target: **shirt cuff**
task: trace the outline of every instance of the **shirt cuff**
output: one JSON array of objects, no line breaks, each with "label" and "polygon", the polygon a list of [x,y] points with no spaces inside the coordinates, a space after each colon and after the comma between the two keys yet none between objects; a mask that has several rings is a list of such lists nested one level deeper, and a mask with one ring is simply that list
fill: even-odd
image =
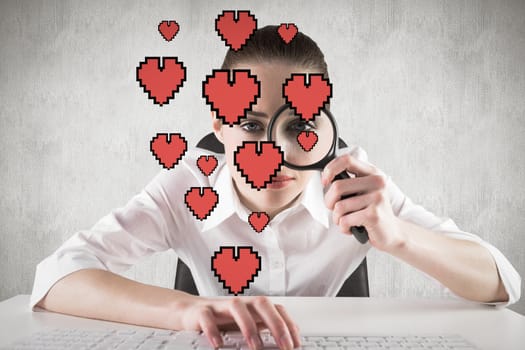
[{"label": "shirt cuff", "polygon": [[32,293],[30,299],[29,307],[31,311],[36,311],[43,310],[36,306],[47,294],[56,282],[68,275],[78,270],[91,268],[98,269],[107,270],[107,267],[101,262],[95,258],[85,255],[78,254],[68,258],[67,264],[64,262],[63,257],[61,260],[55,253],[45,259],[38,264],[36,268],[35,278]]},{"label": "shirt cuff", "polygon": [[[480,302],[481,304],[492,305],[496,306],[498,308],[503,308],[515,303],[520,299],[521,293],[521,277],[508,260],[497,248],[477,236],[464,232],[460,234],[453,232],[445,232],[446,235],[453,238],[467,240],[476,242],[487,249],[494,259],[499,275],[506,291],[509,296],[509,300],[502,302]],[[446,287],[446,293],[462,300],[468,300],[453,293]]]},{"label": "shirt cuff", "polygon": [[521,295],[521,277],[510,263],[498,249],[484,241],[478,242],[489,251],[494,259],[500,278],[509,297],[508,301],[504,302],[483,303],[485,304],[494,305],[500,307],[506,307],[518,301]]}]

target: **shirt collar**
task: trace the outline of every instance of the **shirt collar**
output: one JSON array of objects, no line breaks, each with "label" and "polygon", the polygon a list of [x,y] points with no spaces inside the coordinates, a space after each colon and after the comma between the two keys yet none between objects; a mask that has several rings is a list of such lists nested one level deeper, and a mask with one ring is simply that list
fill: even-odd
[{"label": "shirt collar", "polygon": [[[203,226],[202,231],[210,230],[218,225],[236,212],[241,220],[247,222],[250,211],[241,203],[233,184],[233,180],[227,164],[223,163],[219,170],[215,183],[213,186],[219,197],[219,203],[205,221]],[[330,212],[324,203],[324,192],[321,180],[320,172],[315,171],[312,175],[301,195],[299,199],[299,203],[294,205],[294,207],[300,205],[307,209],[312,218],[328,229],[329,223]]]},{"label": "shirt collar", "polygon": [[308,210],[311,216],[327,229],[329,228],[329,222],[331,214],[329,209],[326,207],[324,197],[325,191],[322,184],[321,179],[321,174],[318,170],[312,174],[312,175],[302,194],[301,204]]},{"label": "shirt collar", "polygon": [[217,178],[213,187],[218,194],[218,203],[215,208],[205,220],[202,231],[206,231],[213,228],[221,223],[235,213],[237,208],[237,203],[234,201],[237,196],[233,187],[232,180],[227,164],[223,163],[218,170]]}]

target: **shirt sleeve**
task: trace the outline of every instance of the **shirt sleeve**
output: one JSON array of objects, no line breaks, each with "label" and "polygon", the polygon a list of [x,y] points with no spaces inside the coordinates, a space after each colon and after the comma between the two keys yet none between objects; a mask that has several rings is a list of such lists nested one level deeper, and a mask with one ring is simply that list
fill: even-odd
[{"label": "shirt sleeve", "polygon": [[[453,238],[467,240],[475,242],[486,248],[492,256],[497,267],[498,272],[506,291],[509,296],[509,300],[505,302],[488,302],[482,304],[494,305],[500,307],[505,307],[516,302],[520,299],[521,291],[521,277],[506,257],[495,247],[474,234],[461,230],[451,218],[443,216],[437,216],[420,205],[416,204],[407,196],[402,192],[398,186],[394,183],[389,175],[385,174],[382,170],[377,169],[386,176],[387,180],[386,188],[391,202],[392,208],[396,216],[430,230],[442,233]],[[447,288],[438,282],[440,286],[448,296],[464,300],[466,299],[456,295]],[[359,158],[368,162],[366,152],[361,148],[358,149]]]},{"label": "shirt sleeve", "polygon": [[165,192],[163,184],[172,180],[168,171],[163,169],[142,191],[130,199],[125,206],[113,210],[98,221],[88,230],[82,230],[75,233],[54,252],[37,265],[32,294],[30,300],[30,309],[35,312],[35,306],[48,292],[55,283],[64,277],[78,270],[90,268],[106,270],[118,273],[125,271],[139,260],[156,252],[164,251],[181,245],[183,236],[179,234],[181,223],[174,220],[174,209],[168,200],[169,194]]}]

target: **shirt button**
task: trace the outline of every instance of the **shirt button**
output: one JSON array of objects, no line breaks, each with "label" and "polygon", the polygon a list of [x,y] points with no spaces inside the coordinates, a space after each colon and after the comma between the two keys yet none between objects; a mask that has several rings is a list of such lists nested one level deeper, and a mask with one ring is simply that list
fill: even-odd
[{"label": "shirt button", "polygon": [[275,268],[281,268],[283,265],[281,261],[273,261],[272,263],[272,267]]}]

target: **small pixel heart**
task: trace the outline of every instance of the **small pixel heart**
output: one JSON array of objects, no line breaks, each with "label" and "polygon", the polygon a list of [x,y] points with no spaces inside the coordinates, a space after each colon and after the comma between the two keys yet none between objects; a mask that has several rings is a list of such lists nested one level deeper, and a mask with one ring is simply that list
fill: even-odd
[{"label": "small pixel heart", "polygon": [[168,21],[169,20],[165,20],[158,24],[158,30],[162,36],[166,41],[170,41],[175,37],[179,30],[179,26],[177,22],[172,20]]},{"label": "small pixel heart", "polygon": [[203,155],[199,157],[197,161],[197,165],[201,172],[206,176],[208,176],[214,171],[218,164],[218,161],[216,157],[212,155],[211,156],[207,155]]},{"label": "small pixel heart", "polygon": [[300,74],[292,74],[291,78],[286,79],[285,83],[283,86],[283,96],[288,104],[289,103],[298,115],[304,120],[308,121],[319,115],[320,111],[332,96],[332,86],[328,79],[324,79],[323,74],[309,74],[309,83],[306,82],[306,74],[302,73]]},{"label": "small pixel heart", "polygon": [[219,197],[216,191],[211,187],[191,187],[186,193],[184,199],[186,204],[188,208],[197,219],[202,220],[208,217],[213,210],[218,204]]},{"label": "small pixel heart", "polygon": [[212,75],[208,75],[203,83],[203,97],[208,105],[210,105],[212,110],[216,112],[218,117],[231,126],[240,123],[241,118],[245,117],[247,111],[251,109],[256,100],[260,95],[260,83],[255,75],[251,75],[249,70],[233,70],[233,74],[232,81],[229,80],[230,70],[213,70]]},{"label": "small pixel heart", "polygon": [[170,133],[168,138],[168,133],[157,133],[150,142],[150,150],[155,157],[164,168],[169,169],[173,168],[183,156],[187,149],[187,142],[181,134],[177,133]]},{"label": "small pixel heart", "polygon": [[256,277],[261,268],[261,256],[249,246],[243,246],[237,247],[238,251],[238,255],[234,257],[234,246],[221,246],[219,251],[215,251],[211,259],[211,268],[215,275],[223,285],[224,288],[235,295],[243,292]]},{"label": "small pixel heart", "polygon": [[293,39],[296,35],[298,31],[298,29],[296,25],[292,23],[282,23],[278,28],[278,33],[286,44],[289,44]]},{"label": "small pixel heart", "polygon": [[259,233],[263,231],[269,221],[269,217],[267,213],[265,212],[253,212],[248,216],[248,221],[254,230]]},{"label": "small pixel heart", "polygon": [[224,10],[216,19],[215,26],[216,31],[223,41],[234,50],[237,51],[241,49],[252,35],[257,27],[257,19],[248,11],[237,11],[237,18],[235,18],[235,11],[228,11]]},{"label": "small pixel heart", "polygon": [[153,101],[157,104],[161,106],[168,103],[170,99],[173,99],[175,95],[183,85],[186,79],[186,68],[181,61],[180,63],[177,57],[164,57],[162,68],[160,65],[160,57],[146,57],[144,62],[140,62],[139,66],[136,69],[136,79],[139,84]]},{"label": "small pixel heart", "polygon": [[[279,146],[276,146],[273,141],[256,142],[250,141],[243,141],[242,145],[237,147],[237,149],[234,153],[234,163],[237,169],[251,186],[259,190],[267,185],[280,169],[283,163],[283,153]],[[260,145],[260,151],[258,148]]]},{"label": "small pixel heart", "polygon": [[298,142],[303,149],[303,150],[307,152],[311,151],[317,142],[318,138],[317,134],[313,131],[303,131],[298,134],[297,139]]}]

